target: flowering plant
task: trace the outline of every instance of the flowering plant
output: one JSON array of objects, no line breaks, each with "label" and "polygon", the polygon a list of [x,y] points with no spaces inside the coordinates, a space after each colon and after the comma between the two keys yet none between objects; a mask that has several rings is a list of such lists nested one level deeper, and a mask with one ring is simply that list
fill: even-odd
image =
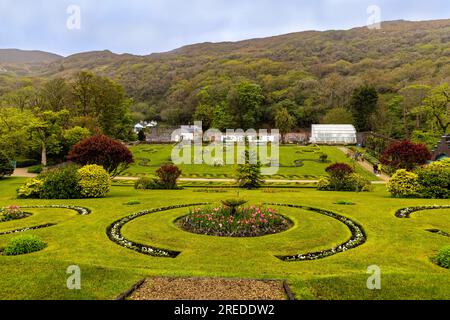
[{"label": "flowering plant", "polygon": [[242,237],[263,236],[261,235],[271,234],[283,231],[289,228],[292,223],[285,218],[278,214],[276,210],[269,207],[261,206],[252,206],[244,208],[240,208],[234,211],[231,207],[223,205],[218,207],[193,208],[188,215],[181,220],[181,224],[184,229],[195,233],[219,236]]},{"label": "flowering plant", "polygon": [[0,211],[0,221],[7,221],[19,219],[26,217],[26,213],[22,211],[20,207],[16,205],[12,205],[10,206],[5,208],[1,208]]}]

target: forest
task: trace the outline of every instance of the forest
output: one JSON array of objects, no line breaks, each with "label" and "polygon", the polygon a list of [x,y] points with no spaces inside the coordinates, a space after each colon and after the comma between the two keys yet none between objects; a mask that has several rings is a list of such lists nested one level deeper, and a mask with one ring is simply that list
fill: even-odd
[{"label": "forest", "polygon": [[390,138],[411,140],[433,146],[441,135],[448,133],[450,122],[450,19],[420,22],[395,21],[383,23],[380,30],[370,30],[364,27],[343,31],[310,31],[231,43],[206,43],[188,46],[170,52],[140,56],[125,54],[119,55],[108,51],[80,53],[64,58],[53,55],[40,63],[35,60],[6,61],[0,54],[0,137],[0,147],[11,157],[35,158],[44,151],[55,158],[64,153],[76,142],[93,133],[100,132],[121,140],[136,140],[132,130],[133,123],[146,120],[157,120],[162,126],[176,126],[202,120],[205,128],[281,128],[283,133],[296,130],[308,129],[314,123],[352,123],[361,131],[373,131]]}]

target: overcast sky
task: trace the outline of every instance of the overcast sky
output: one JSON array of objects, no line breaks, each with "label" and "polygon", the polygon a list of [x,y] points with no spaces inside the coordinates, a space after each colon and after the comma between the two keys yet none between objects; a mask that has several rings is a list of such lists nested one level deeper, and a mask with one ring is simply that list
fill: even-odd
[{"label": "overcast sky", "polygon": [[[64,0],[0,0],[0,48],[14,48],[44,50],[67,56],[76,52],[107,49],[117,53],[147,54],[171,50],[184,45],[202,42],[234,41],[307,30],[347,29],[352,27],[365,26],[370,15],[367,11],[369,6],[376,5],[381,9],[381,20],[426,20],[450,18],[450,0],[255,0]],[[77,13],[67,9],[72,5],[80,9],[80,29],[77,28]],[[71,28],[67,27],[68,18]]]}]

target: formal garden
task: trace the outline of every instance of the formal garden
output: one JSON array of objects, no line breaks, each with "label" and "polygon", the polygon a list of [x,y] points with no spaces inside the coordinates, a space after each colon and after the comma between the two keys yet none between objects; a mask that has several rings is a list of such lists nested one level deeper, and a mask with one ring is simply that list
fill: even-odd
[{"label": "formal garden", "polygon": [[[161,160],[151,175],[128,181],[112,179],[140,165],[131,165],[136,151],[104,136],[96,135],[75,145],[68,154],[69,163],[46,170],[34,178],[8,177],[11,173],[8,162],[3,162],[0,184],[0,269],[1,299],[114,299],[142,278],[167,277],[192,277],[222,279],[261,279],[286,281],[297,299],[449,299],[450,231],[450,206],[449,199],[450,161],[446,159],[429,164],[417,151],[418,146],[407,141],[389,147],[380,160],[393,171],[388,185],[370,182],[376,177],[335,147],[282,147],[286,150],[301,150],[326,151],[328,157],[305,163],[300,169],[316,174],[320,181],[300,186],[266,184],[260,173],[262,163],[252,164],[247,162],[234,169],[235,184],[207,185],[179,181],[183,168]],[[81,271],[81,290],[69,290],[66,286],[67,268],[73,265],[79,266]],[[381,290],[369,290],[367,284],[369,266],[378,266],[381,271]],[[292,163],[292,159],[283,150],[281,163]],[[140,146],[148,149],[160,146]]]}]

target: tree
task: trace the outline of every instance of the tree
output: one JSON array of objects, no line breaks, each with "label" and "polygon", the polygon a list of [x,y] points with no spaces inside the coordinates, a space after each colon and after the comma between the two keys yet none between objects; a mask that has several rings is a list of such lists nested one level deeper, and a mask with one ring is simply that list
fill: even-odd
[{"label": "tree", "polygon": [[14,108],[0,107],[0,148],[6,155],[12,159],[16,159],[17,156],[25,154],[30,149],[32,145],[28,128],[28,126],[37,120],[30,110],[25,110],[22,112]]},{"label": "tree", "polygon": [[138,134],[138,140],[142,142],[146,141],[146,135],[143,129],[139,131]]},{"label": "tree", "polygon": [[444,134],[448,133],[447,131],[450,125],[450,84],[446,83],[433,89],[428,97],[424,99],[424,104],[422,109],[430,114],[434,119],[441,133]]},{"label": "tree", "polygon": [[411,117],[415,116],[416,124],[415,122],[416,128],[420,128],[421,118],[421,114],[420,109],[426,96],[430,93],[430,87],[425,85],[410,85],[400,90],[400,93],[403,98],[401,102],[404,136],[408,140],[410,137],[411,132],[410,125]]},{"label": "tree", "polygon": [[48,111],[43,112],[38,115],[35,121],[30,124],[29,129],[31,133],[41,146],[41,164],[45,166],[47,165],[47,152],[48,147],[51,142],[59,143],[63,130],[63,125],[67,123],[69,117],[69,113],[66,109],[58,112]]},{"label": "tree", "polygon": [[0,151],[0,179],[1,179],[6,176],[10,176],[14,172],[14,168],[11,163],[11,160],[7,157],[5,153]]},{"label": "tree", "polygon": [[286,134],[290,132],[291,132],[295,125],[296,119],[291,115],[290,114],[286,108],[279,108],[275,115],[275,127],[279,129],[282,136],[283,143],[284,141],[285,143]]},{"label": "tree", "polygon": [[[238,184],[240,188],[253,189],[259,189],[264,182],[262,178],[261,169],[261,163],[258,161],[253,165],[250,160],[250,155],[247,150],[245,153],[245,163],[238,166],[236,170],[236,179]],[[251,155],[254,156],[256,155]]]},{"label": "tree", "polygon": [[68,103],[69,89],[64,79],[58,78],[47,81],[39,92],[41,104],[41,109],[57,112],[62,110],[66,108]]},{"label": "tree", "polygon": [[230,108],[233,113],[236,123],[239,127],[245,130],[251,128],[255,128],[257,123],[260,121],[262,114],[262,104],[264,97],[260,86],[247,80],[243,80],[233,87],[228,97],[228,103]]},{"label": "tree", "polygon": [[112,137],[120,139],[126,139],[130,136],[132,123],[132,119],[130,111],[131,100],[126,98],[124,88],[112,80],[102,77],[97,76],[89,72],[84,71],[79,73],[72,89],[75,100],[74,104],[75,106],[74,115],[80,117],[92,119],[96,121],[102,132]]},{"label": "tree", "polygon": [[376,110],[377,105],[378,101],[378,94],[375,88],[370,86],[365,85],[354,90],[350,103],[350,108],[352,111],[355,121],[355,125],[358,131],[362,132],[371,130],[371,125],[370,120],[371,116]]},{"label": "tree", "polygon": [[334,108],[327,112],[323,118],[322,121],[323,124],[352,124],[354,123],[354,119],[352,113],[345,108],[343,107],[337,107],[339,108]]},{"label": "tree", "polygon": [[133,161],[133,156],[130,150],[123,144],[119,141],[110,138],[104,135],[96,135],[84,140],[73,146],[68,155],[68,160],[83,166],[95,164],[103,166],[113,178],[127,169]]},{"label": "tree", "polygon": [[395,142],[390,145],[384,152],[381,158],[381,163],[388,166],[393,169],[397,170],[401,169],[405,169],[411,171],[417,167],[417,166],[426,164],[431,158],[431,154],[426,145],[422,144],[417,144],[407,140],[403,141]]},{"label": "tree", "polygon": [[91,132],[87,129],[82,127],[76,126],[75,127],[68,129],[63,132],[64,148],[66,152],[66,153],[70,150],[72,146],[87,138],[91,136]]}]

